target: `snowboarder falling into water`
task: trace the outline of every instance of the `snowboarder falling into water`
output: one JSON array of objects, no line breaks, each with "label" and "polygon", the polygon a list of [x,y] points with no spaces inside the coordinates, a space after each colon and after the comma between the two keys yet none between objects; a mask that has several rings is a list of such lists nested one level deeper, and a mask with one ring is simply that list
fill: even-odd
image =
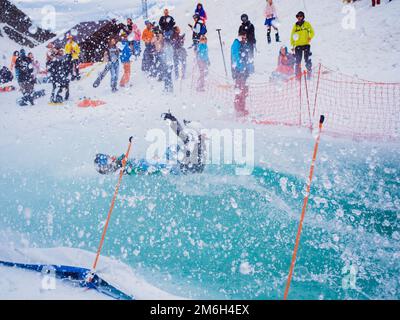
[{"label": "snowboarder falling into water", "polygon": [[[199,128],[195,126],[189,121],[184,120],[182,125],[175,116],[169,112],[162,115],[163,120],[169,121],[170,127],[179,140],[179,145],[172,146],[168,147],[165,153],[166,162],[151,162],[145,159],[128,159],[123,174],[132,175],[173,174],[192,174],[201,173],[205,170],[206,155],[205,136],[199,132]],[[111,174],[121,169],[123,160],[125,157],[124,153],[119,157],[114,157],[103,154],[97,154],[94,161],[95,168],[101,174]]]},{"label": "snowboarder falling into water", "polygon": [[314,36],[314,30],[309,22],[305,21],[305,17],[304,12],[301,11],[296,14],[297,21],[294,25],[292,30],[291,37],[291,41],[292,51],[294,51],[296,59],[296,63],[295,72],[297,77],[301,77],[301,62],[304,54],[305,65],[308,72],[306,77],[311,78],[312,67],[310,45],[311,41]]},{"label": "snowboarder falling into water", "polygon": [[275,36],[276,42],[280,42],[279,36],[279,32],[277,27],[276,24],[277,15],[275,5],[273,4],[273,0],[267,0],[266,2],[265,15],[265,22],[264,24],[267,28],[267,41],[269,45],[271,42],[271,26],[275,31]]}]

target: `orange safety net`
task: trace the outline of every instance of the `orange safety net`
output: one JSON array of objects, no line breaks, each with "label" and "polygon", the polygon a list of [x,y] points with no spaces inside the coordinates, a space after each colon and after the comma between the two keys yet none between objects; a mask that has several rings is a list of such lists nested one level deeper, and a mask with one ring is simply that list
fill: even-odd
[{"label": "orange safety net", "polygon": [[[357,77],[346,75],[321,65],[313,69],[312,76],[309,80],[304,72],[299,78],[292,77],[289,81],[274,82],[266,81],[262,83],[247,82],[248,88],[246,102],[246,108],[249,112],[246,120],[257,124],[298,126],[312,128],[317,126],[320,114],[326,115],[325,132],[330,135],[348,137],[356,139],[389,139],[400,139],[400,83],[381,83],[358,79]],[[203,101],[212,101],[217,107],[232,106],[232,111],[236,92],[231,80],[228,82],[226,78],[210,71],[207,77],[204,92],[197,92],[197,76],[193,76],[191,87],[193,92],[201,95]]]}]

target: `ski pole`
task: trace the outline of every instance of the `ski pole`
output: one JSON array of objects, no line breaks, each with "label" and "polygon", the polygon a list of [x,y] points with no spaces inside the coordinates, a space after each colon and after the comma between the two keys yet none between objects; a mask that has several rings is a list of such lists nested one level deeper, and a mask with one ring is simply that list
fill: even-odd
[{"label": "ski pole", "polygon": [[296,238],[295,245],[292,257],[289,273],[285,290],[284,295],[284,300],[287,300],[287,298],[290,286],[297,255],[302,228],[305,215],[308,202],[313,175],[315,164],[321,132],[322,130],[322,125],[325,119],[324,115],[320,115],[319,130],[317,138],[315,143],[313,156],[311,165],[310,169],[309,178],[307,182],[306,194],[304,200],[298,230]]},{"label": "ski pole", "polygon": [[221,49],[222,56],[223,60],[224,66],[226,77],[227,79],[228,77],[227,67],[226,64],[225,57],[223,49],[221,34],[221,29],[216,29],[217,33],[218,31],[219,38]]},{"label": "ski pole", "polygon": [[97,265],[102,248],[105,238],[107,230],[111,216],[115,203],[115,202],[119,189],[122,179],[124,171],[130,151],[133,137],[131,136],[129,139],[129,143],[127,151],[122,161],[122,166],[119,175],[119,177],[111,203],[108,213],[107,219],[104,227],[103,230],[100,242],[95,259],[88,282],[92,282],[93,276],[96,270]]}]

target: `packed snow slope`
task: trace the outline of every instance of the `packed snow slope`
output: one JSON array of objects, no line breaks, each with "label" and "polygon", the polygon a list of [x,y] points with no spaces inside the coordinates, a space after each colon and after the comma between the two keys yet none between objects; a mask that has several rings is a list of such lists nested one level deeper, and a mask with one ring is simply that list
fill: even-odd
[{"label": "packed snow slope", "polygon": [[[1,94],[0,99],[0,204],[0,238],[4,246],[0,248],[0,259],[22,262],[62,264],[90,267],[100,236],[116,180],[116,176],[100,177],[91,165],[97,152],[119,155],[125,152],[129,136],[135,136],[131,157],[144,158],[151,142],[146,137],[150,129],[159,129],[167,133],[167,127],[159,115],[169,109],[179,117],[200,121],[205,128],[232,129],[253,129],[255,134],[255,169],[252,176],[235,176],[229,166],[209,167],[203,175],[183,177],[125,177],[101,258],[100,275],[138,298],[225,298],[278,299],[282,297],[301,206],[303,189],[307,178],[315,135],[303,129],[256,125],[236,121],[231,105],[218,106],[189,91],[193,71],[193,53],[189,51],[188,80],[176,81],[174,94],[164,94],[161,83],[145,77],[140,70],[140,61],[133,61],[131,86],[112,95],[108,75],[97,90],[91,85],[104,65],[99,64],[85,71],[82,81],[71,83],[71,100],[61,106],[48,105],[50,85],[38,85],[48,92],[34,107],[18,108],[14,101],[21,95],[18,91]],[[399,270],[400,152],[398,143],[383,144],[339,139],[322,136],[316,173],[292,290],[292,298],[327,299],[400,298]],[[399,26],[395,21],[400,4],[396,1],[370,9],[365,1],[356,4],[357,21],[355,31],[341,28],[342,2],[329,0],[275,1],[280,19],[282,43],[266,45],[262,11],[265,1],[249,1],[235,4],[225,1],[203,1],[209,17],[208,25],[211,69],[223,75],[223,68],[216,28],[221,27],[226,55],[237,31],[241,13],[247,12],[256,26],[258,40],[255,81],[266,81],[274,68],[279,47],[287,43],[296,12],[302,9],[317,32],[312,44],[314,64],[320,59],[325,64],[366,79],[398,82]],[[40,290],[40,275],[0,268],[1,298],[53,299],[58,298],[103,298],[94,293],[87,294],[59,282],[55,291]],[[51,1],[60,13],[77,22],[112,13],[137,12],[130,1],[114,1],[111,9],[109,1]],[[185,25],[190,22],[195,3],[188,1],[167,1],[172,13],[190,38]],[[96,108],[79,108],[75,105],[83,96],[104,100],[106,105]],[[0,37],[1,49],[8,65],[10,52],[19,48]],[[353,268],[357,270],[356,287],[349,289],[342,285]],[[157,20],[166,1],[158,1],[151,10]],[[44,60],[45,48],[41,46],[33,50],[37,58]],[[34,2],[21,1],[21,7],[28,13]],[[22,286],[21,277],[33,286],[30,292]],[[81,12],[72,16],[68,12]]]}]

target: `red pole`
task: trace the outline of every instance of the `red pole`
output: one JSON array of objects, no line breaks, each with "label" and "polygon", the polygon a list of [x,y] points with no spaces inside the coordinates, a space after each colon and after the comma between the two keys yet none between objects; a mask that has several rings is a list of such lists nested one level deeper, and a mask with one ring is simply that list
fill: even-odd
[{"label": "red pole", "polygon": [[307,183],[306,195],[304,199],[301,216],[297,234],[293,253],[287,282],[284,294],[284,300],[287,300],[287,298],[290,286],[294,268],[298,249],[304,219],[308,202],[313,175],[316,158],[322,129],[322,125],[324,121],[325,117],[321,114],[319,125],[319,131],[314,148],[314,150],[311,167],[310,168],[309,179]]}]

